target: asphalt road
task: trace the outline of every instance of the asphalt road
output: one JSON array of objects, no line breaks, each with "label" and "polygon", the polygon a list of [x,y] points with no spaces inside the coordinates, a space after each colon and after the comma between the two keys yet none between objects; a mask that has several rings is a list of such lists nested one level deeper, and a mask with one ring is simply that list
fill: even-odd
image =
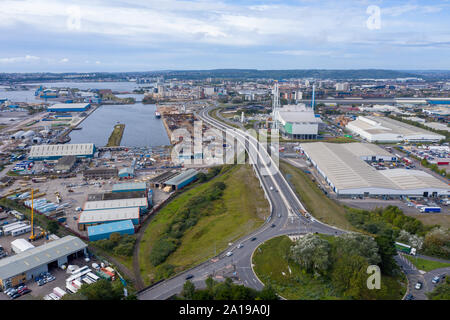
[{"label": "asphalt road", "polygon": [[[404,273],[408,279],[408,288],[407,292],[413,295],[415,300],[428,300],[426,293],[433,291],[435,287],[439,284],[433,284],[432,279],[436,276],[440,276],[444,274],[448,276],[450,275],[450,267],[443,268],[437,269],[424,273],[420,272],[412,263],[403,256],[403,254],[400,254],[394,257],[397,263],[402,269]],[[415,286],[419,280],[423,284],[421,289],[416,289]]]},{"label": "asphalt road", "polygon": [[[162,282],[143,291],[138,294],[138,300],[162,300],[180,292],[186,280],[187,275],[193,276],[190,280],[198,287],[202,287],[205,279],[210,275],[214,275],[221,270],[232,270],[235,274],[237,281],[245,285],[259,290],[263,288],[263,284],[256,278],[251,265],[251,257],[255,249],[266,240],[282,235],[301,234],[312,232],[327,234],[341,234],[346,232],[321,223],[306,213],[306,217],[300,213],[305,209],[281,173],[268,156],[267,150],[256,141],[241,131],[226,125],[214,119],[207,114],[212,108],[205,108],[198,115],[203,121],[220,130],[232,130],[234,138],[245,146],[255,164],[254,167],[272,206],[272,214],[260,229],[234,243],[224,252],[215,259],[210,260],[173,278]],[[234,254],[230,256],[225,255],[230,250]],[[273,169],[272,174],[264,175],[264,170],[269,173]],[[239,243],[243,245],[240,249],[236,247]]]}]

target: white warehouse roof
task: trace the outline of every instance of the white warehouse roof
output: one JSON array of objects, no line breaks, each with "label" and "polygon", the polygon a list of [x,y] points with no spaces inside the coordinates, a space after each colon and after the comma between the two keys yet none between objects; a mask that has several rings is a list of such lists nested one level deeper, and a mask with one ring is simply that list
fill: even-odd
[{"label": "white warehouse roof", "polygon": [[415,170],[399,169],[377,170],[363,160],[369,160],[373,156],[387,160],[394,156],[376,145],[361,143],[338,144],[318,142],[319,143],[305,143],[300,145],[307,156],[338,194],[360,194],[364,192],[368,192],[372,194],[392,194],[409,195],[419,194],[425,192],[437,192],[440,194],[448,194],[450,190],[449,186],[445,183],[423,171]]},{"label": "white warehouse roof", "polygon": [[90,211],[99,210],[112,209],[140,207],[148,206],[147,198],[143,197],[143,198],[118,199],[111,200],[93,201],[89,201],[84,204],[84,211]]},{"label": "white warehouse roof", "polygon": [[129,208],[109,209],[101,210],[83,211],[80,215],[79,222],[80,224],[99,223],[103,222],[125,220],[132,220],[139,219],[139,207],[133,207]]},{"label": "white warehouse roof", "polygon": [[359,116],[357,119],[347,124],[346,128],[353,132],[358,134],[364,138],[371,142],[378,141],[391,141],[399,142],[404,140],[417,141],[438,141],[446,138],[445,136],[437,134],[427,130],[398,121],[385,117],[363,116]]},{"label": "white warehouse roof", "polygon": [[84,144],[64,144],[48,145],[44,145],[32,146],[29,155],[30,158],[41,158],[54,157],[71,156],[69,155],[78,156],[88,156],[94,154],[94,144],[90,143]]},{"label": "white warehouse roof", "polygon": [[35,248],[35,246],[28,241],[24,239],[17,239],[11,242],[11,247],[16,248],[20,250],[20,252],[23,252],[30,249]]}]

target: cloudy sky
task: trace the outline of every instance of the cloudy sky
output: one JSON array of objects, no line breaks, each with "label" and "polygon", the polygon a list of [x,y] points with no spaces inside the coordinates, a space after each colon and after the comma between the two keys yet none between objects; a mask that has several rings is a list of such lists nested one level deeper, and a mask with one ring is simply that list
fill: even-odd
[{"label": "cloudy sky", "polygon": [[197,0],[0,0],[0,72],[28,72],[43,71],[58,72],[117,71],[139,71],[179,69],[245,68],[274,69],[329,68],[337,69],[360,68],[413,69],[450,69],[450,0],[431,1],[419,0],[410,1],[354,0]]}]

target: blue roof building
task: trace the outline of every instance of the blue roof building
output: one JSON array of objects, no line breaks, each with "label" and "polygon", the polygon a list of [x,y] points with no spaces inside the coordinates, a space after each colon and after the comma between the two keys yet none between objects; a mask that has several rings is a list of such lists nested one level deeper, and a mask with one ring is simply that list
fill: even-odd
[{"label": "blue roof building", "polygon": [[90,226],[87,228],[88,232],[88,236],[90,241],[95,241],[104,239],[108,239],[112,233],[118,233],[122,235],[128,234],[129,235],[133,235],[135,231],[134,226],[131,220],[125,220],[123,221],[115,222],[100,224],[101,225]]}]

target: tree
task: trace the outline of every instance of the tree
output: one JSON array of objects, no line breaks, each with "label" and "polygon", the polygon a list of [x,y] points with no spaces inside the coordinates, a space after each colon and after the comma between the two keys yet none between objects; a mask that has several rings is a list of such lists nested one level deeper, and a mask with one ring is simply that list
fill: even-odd
[{"label": "tree", "polygon": [[316,272],[320,274],[324,274],[328,269],[330,265],[329,257],[330,249],[330,244],[325,240],[314,234],[310,233],[299,239],[297,241],[291,248],[292,258],[295,260],[304,268],[309,272]]},{"label": "tree", "polygon": [[367,278],[367,268],[369,265],[366,259],[358,255],[342,254],[344,255],[339,255],[334,265],[331,277],[333,284],[345,297],[349,297],[355,299],[369,299],[366,282]]},{"label": "tree", "polygon": [[201,182],[206,182],[208,179],[206,174],[202,172],[199,172],[197,175],[197,177],[200,183]]},{"label": "tree", "polygon": [[186,281],[184,285],[181,293],[182,297],[183,297],[188,300],[192,300],[194,297],[195,290],[195,286],[190,280]]},{"label": "tree", "polygon": [[397,267],[395,260],[392,258],[397,254],[394,243],[393,238],[383,235],[375,237],[375,240],[378,246],[381,259],[380,268],[384,274],[391,275],[392,273]]},{"label": "tree", "polygon": [[441,227],[439,228],[435,228],[428,233],[425,237],[423,245],[423,250],[426,254],[438,256],[442,257],[446,259],[450,259],[450,229]]},{"label": "tree", "polygon": [[50,233],[56,233],[58,231],[59,227],[58,223],[56,221],[52,220],[51,219],[48,223],[47,228]]},{"label": "tree", "polygon": [[431,300],[450,300],[450,277],[447,276],[445,282],[443,282],[437,286],[436,287],[432,292],[427,293],[428,298]]},{"label": "tree", "polygon": [[119,281],[112,282],[104,279],[101,279],[91,285],[83,284],[75,295],[68,295],[67,300],[119,300],[124,297],[123,290],[123,284]]},{"label": "tree", "polygon": [[340,236],[336,238],[336,246],[338,256],[342,254],[352,255],[356,255],[361,256],[365,258],[369,264],[377,264],[381,262],[380,256],[378,252],[378,246],[376,242],[372,237],[358,233],[348,233]]},{"label": "tree", "polygon": [[267,285],[260,291],[258,295],[258,299],[263,300],[279,300],[279,296],[276,293],[272,286],[270,285],[271,284]]}]

